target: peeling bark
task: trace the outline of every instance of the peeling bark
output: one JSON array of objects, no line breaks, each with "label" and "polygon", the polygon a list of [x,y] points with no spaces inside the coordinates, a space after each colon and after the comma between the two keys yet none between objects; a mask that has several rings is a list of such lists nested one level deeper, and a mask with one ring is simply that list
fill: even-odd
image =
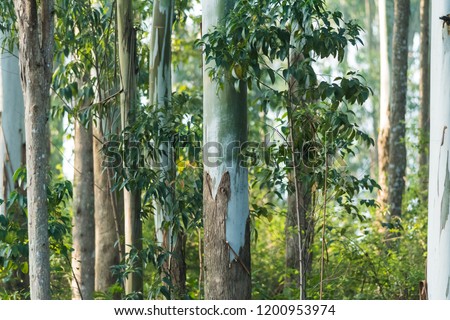
[{"label": "peeling bark", "polygon": [[[228,205],[231,197],[230,176],[229,172],[225,172],[222,176],[215,197],[213,197],[213,184],[210,175],[206,172],[204,180],[204,190],[203,195],[204,199],[205,259],[205,298],[213,300],[219,299],[228,300],[234,300],[251,299],[250,292],[248,289],[251,285],[250,270],[250,242],[249,217],[247,220],[245,228],[245,245],[237,252],[232,249],[226,235],[226,223],[228,215]],[[235,258],[230,261],[230,254]]]}]

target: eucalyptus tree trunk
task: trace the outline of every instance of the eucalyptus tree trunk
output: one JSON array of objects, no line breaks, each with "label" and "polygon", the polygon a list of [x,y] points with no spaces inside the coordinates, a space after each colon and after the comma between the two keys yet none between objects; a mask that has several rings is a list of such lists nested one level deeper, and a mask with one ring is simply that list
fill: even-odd
[{"label": "eucalyptus tree trunk", "polygon": [[74,205],[72,236],[73,245],[72,260],[73,277],[72,282],[72,299],[92,300],[95,286],[95,229],[94,210],[95,206],[94,199],[94,187],[92,125],[91,123],[86,129],[77,119],[75,122],[75,132],[74,153],[75,157],[74,166],[74,188],[73,207]]},{"label": "eucalyptus tree trunk", "polygon": [[378,183],[381,187],[378,193],[377,201],[380,205],[382,213],[385,210],[388,199],[388,181],[387,177],[389,154],[390,112],[390,74],[389,51],[388,28],[387,23],[386,4],[386,0],[379,0],[378,4],[379,16],[380,51],[380,86],[379,109],[380,121],[379,121],[378,144]]},{"label": "eucalyptus tree trunk", "polygon": [[39,4],[34,0],[25,1],[14,0],[15,9],[18,19],[19,57],[21,73],[21,80],[25,106],[26,155],[27,177],[28,227],[29,247],[30,299],[50,299],[50,274],[49,251],[47,193],[46,189],[48,168],[48,130],[47,125],[50,101],[50,95],[49,91],[52,77],[53,53],[53,15],[54,5],[52,0],[41,0]]},{"label": "eucalyptus tree trunk", "polygon": [[[428,190],[428,162],[429,148],[430,114],[430,52],[429,54],[430,46],[430,11],[430,0],[420,0],[420,36],[421,40],[420,53],[420,75],[419,92],[421,105],[419,119],[419,125],[421,130],[420,135],[421,137],[419,161],[419,166],[421,190]],[[427,201],[427,193],[423,193],[422,201]]]},{"label": "eucalyptus tree trunk", "polygon": [[[250,248],[249,210],[248,191],[248,170],[240,165],[237,149],[247,140],[247,97],[246,84],[241,82],[238,89],[234,87],[230,74],[226,74],[221,87],[209,77],[208,69],[214,65],[208,63],[203,66],[203,93],[204,145],[203,149],[204,167],[203,201],[205,271],[205,299],[251,299]],[[234,7],[234,0],[205,0],[202,4],[203,14],[202,18],[203,34],[207,33],[213,26],[224,26],[227,13]]]},{"label": "eucalyptus tree trunk", "polygon": [[[20,167],[25,164],[25,139],[23,94],[21,89],[19,63],[18,58],[5,50],[3,53],[0,47],[0,199],[6,200],[11,192],[15,187],[13,179],[14,172]],[[0,208],[0,214],[6,213],[6,202]],[[4,36],[0,33],[0,43]]]},{"label": "eucalyptus tree trunk", "polygon": [[[137,103],[136,86],[136,35],[133,24],[133,9],[131,0],[117,0],[117,11],[119,59],[121,78],[122,92],[120,97],[121,121],[122,130],[134,122]],[[124,215],[125,237],[125,254],[130,258],[131,249],[142,250],[142,226],[140,214],[141,205],[140,198],[140,190],[133,190],[124,188]],[[141,269],[141,272],[130,273],[125,281],[125,293],[129,294],[133,292],[143,295],[142,261],[133,266]],[[127,152],[123,161],[124,170],[128,170],[129,165],[133,166],[134,159],[127,159],[132,154]],[[128,141],[125,136],[124,141]],[[134,141],[129,141],[131,145]],[[133,146],[125,146],[130,148]]]},{"label": "eucalyptus tree trunk", "polygon": [[436,0],[431,2],[431,57],[431,95],[430,112],[431,116],[430,135],[430,167],[428,237],[428,259],[427,275],[429,299],[450,299],[450,226],[449,222],[450,208],[450,137],[449,133],[450,121],[450,91],[448,87],[450,80],[450,25],[441,22],[438,17],[450,15],[450,2],[446,0]]},{"label": "eucalyptus tree trunk", "polygon": [[408,68],[408,36],[410,5],[410,0],[396,0],[394,8],[393,54],[392,57],[392,93],[391,100],[390,121],[391,127],[389,141],[388,192],[388,198],[389,212],[388,221],[392,217],[397,217],[401,216],[403,195],[405,187],[406,159],[405,128],[406,99],[408,78],[407,74]]},{"label": "eucalyptus tree trunk", "polygon": [[[159,149],[158,163],[154,165],[155,170],[161,170],[161,180],[167,189],[163,200],[159,200],[156,206],[155,221],[155,229],[158,243],[171,254],[168,260],[163,264],[163,273],[169,275],[173,289],[172,296],[176,299],[184,299],[186,292],[185,282],[186,278],[186,269],[184,249],[185,245],[185,237],[182,230],[174,230],[173,225],[176,218],[176,208],[175,183],[176,175],[175,154],[173,144],[173,136],[165,137],[158,147]],[[161,122],[161,127],[166,128],[171,125],[169,120],[172,114],[171,97],[172,82],[171,77],[171,40],[174,10],[174,0],[155,0],[153,7],[153,23],[151,31],[150,54],[150,85],[149,89],[150,101],[155,106],[156,115]]]},{"label": "eucalyptus tree trunk", "polygon": [[110,169],[107,163],[103,163],[105,158],[102,153],[102,149],[104,145],[104,136],[106,117],[102,117],[93,121],[93,149],[94,171],[95,220],[95,291],[106,292],[110,286],[116,283],[116,279],[111,272],[111,266],[119,264],[122,259],[122,242],[120,241],[122,224],[121,222],[122,218],[118,206],[118,202],[115,194],[111,192],[111,179]]}]

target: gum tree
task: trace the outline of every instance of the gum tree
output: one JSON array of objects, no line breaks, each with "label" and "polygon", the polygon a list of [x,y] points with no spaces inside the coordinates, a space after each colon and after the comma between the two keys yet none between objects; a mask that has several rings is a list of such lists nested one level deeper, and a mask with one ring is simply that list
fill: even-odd
[{"label": "gum tree", "polygon": [[440,21],[438,17],[447,18],[450,13],[450,2],[442,0],[440,1],[432,1],[431,10],[431,58],[431,76],[430,129],[430,167],[428,233],[428,259],[427,275],[429,299],[450,299],[450,226],[449,222],[450,210],[450,138],[449,134],[450,120],[450,92],[447,87],[450,80],[450,23]]},{"label": "gum tree", "polygon": [[[204,64],[203,83],[204,98],[203,102],[204,114],[204,186],[203,199],[204,213],[205,295],[205,299],[251,299],[249,210],[248,191],[248,170],[240,164],[237,150],[247,139],[247,101],[246,84],[242,82],[235,86],[230,70],[226,72],[220,82],[211,78],[209,69],[214,66],[214,62],[207,59]],[[217,1],[205,0],[202,4],[202,21],[203,35],[209,32],[215,27],[223,27],[228,14],[235,4],[234,0],[221,0]]]},{"label": "gum tree", "polygon": [[30,293],[31,299],[50,299],[50,272],[48,226],[47,189],[48,155],[49,157],[48,142],[49,134],[47,125],[50,102],[50,86],[52,77],[53,59],[53,28],[54,24],[53,19],[54,5],[53,0],[43,0],[39,2],[35,0],[26,1],[14,0],[14,4],[18,23],[19,49],[19,56],[22,88],[24,97],[25,109],[25,126],[27,151],[26,156],[27,178],[28,220]]}]

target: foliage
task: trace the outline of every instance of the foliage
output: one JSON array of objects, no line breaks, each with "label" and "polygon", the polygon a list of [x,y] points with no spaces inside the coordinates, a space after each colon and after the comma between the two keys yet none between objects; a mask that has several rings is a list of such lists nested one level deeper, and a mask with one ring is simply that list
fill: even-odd
[{"label": "foliage", "polygon": [[[28,284],[28,245],[27,222],[26,174],[25,168],[18,168],[13,177],[15,183],[18,187],[11,192],[6,203],[6,215],[0,215],[0,293],[3,299],[29,299]],[[57,296],[66,297],[64,288],[61,282],[67,281],[67,273],[70,268],[70,255],[71,249],[69,238],[71,227],[71,221],[66,203],[73,197],[72,184],[68,181],[51,183],[47,188],[47,197],[49,212],[49,223],[48,230],[50,243],[51,256],[52,276],[55,280],[52,289],[58,292]]]}]

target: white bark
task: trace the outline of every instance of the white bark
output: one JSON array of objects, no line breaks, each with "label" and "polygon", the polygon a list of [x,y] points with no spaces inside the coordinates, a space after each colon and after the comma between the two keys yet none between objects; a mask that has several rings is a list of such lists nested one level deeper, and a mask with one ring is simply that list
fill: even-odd
[{"label": "white bark", "polygon": [[[208,70],[212,64],[204,65],[203,88],[204,97],[203,101],[204,141],[204,194],[205,258],[205,299],[251,299],[249,219],[248,182],[248,170],[239,164],[238,149],[247,139],[247,95],[245,82],[240,84],[239,90],[235,89],[230,75],[226,75],[222,88],[218,89],[218,84],[209,77]],[[224,23],[227,14],[234,5],[234,0],[204,0],[203,4],[203,34],[209,32],[213,27]]]},{"label": "white bark", "polygon": [[[24,112],[23,94],[21,89],[19,63],[17,56],[13,55],[4,50],[0,55],[0,199],[6,200],[9,194],[14,188],[13,175],[16,170],[24,164],[25,158]],[[5,213],[5,203],[0,208],[0,214]],[[4,37],[0,32],[0,43]]]},{"label": "white bark", "polygon": [[446,0],[432,1],[431,28],[431,98],[430,153],[429,213],[428,230],[428,264],[427,273],[429,299],[450,299],[450,226],[449,222],[450,206],[450,137],[449,133],[450,121],[450,92],[449,88],[450,78],[450,26],[444,25],[438,18],[450,13],[450,2]]}]

